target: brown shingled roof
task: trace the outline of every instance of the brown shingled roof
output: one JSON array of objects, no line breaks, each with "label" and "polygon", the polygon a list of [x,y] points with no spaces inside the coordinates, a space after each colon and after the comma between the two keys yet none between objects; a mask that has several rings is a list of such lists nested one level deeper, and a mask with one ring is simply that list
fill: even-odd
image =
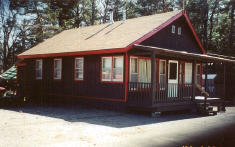
[{"label": "brown shingled roof", "polygon": [[142,37],[161,25],[165,22],[181,12],[182,11],[174,11],[170,12],[141,17],[126,20],[123,24],[121,20],[111,25],[107,24],[104,24],[92,26],[66,30],[43,42],[19,55],[20,56],[38,55],[47,54],[66,53],[88,51],[101,50],[126,48],[129,45]]}]

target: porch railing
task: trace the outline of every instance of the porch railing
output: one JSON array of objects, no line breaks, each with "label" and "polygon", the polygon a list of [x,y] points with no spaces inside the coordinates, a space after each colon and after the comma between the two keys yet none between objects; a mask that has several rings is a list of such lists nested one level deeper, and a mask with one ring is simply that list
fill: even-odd
[{"label": "porch railing", "polygon": [[130,82],[128,88],[129,86],[128,99],[129,104],[136,106],[147,106],[151,105],[152,102],[151,97],[151,91],[150,93],[151,87],[151,83],[144,83],[134,82]]},{"label": "porch railing", "polygon": [[[214,97],[223,98],[224,96],[225,88],[224,90],[224,85],[222,84],[212,84],[208,83],[207,86],[207,92],[209,93],[210,97]],[[203,85],[203,90],[205,90],[205,85]]]},{"label": "porch railing", "polygon": [[129,85],[128,100],[131,104],[140,105],[148,105],[152,104],[152,100],[155,105],[157,103],[162,103],[178,101],[182,101],[191,100],[192,96],[192,84],[161,84],[157,83],[156,87],[156,91],[155,98],[153,101],[151,97],[151,83],[144,83],[134,82],[130,82]]}]

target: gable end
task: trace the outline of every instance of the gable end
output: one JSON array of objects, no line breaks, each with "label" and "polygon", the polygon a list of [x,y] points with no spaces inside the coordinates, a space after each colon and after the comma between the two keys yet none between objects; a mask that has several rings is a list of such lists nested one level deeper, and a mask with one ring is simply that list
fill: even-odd
[{"label": "gable end", "polygon": [[[170,49],[180,51],[184,51],[193,53],[206,54],[206,53],[197,35],[194,30],[190,21],[185,11],[182,11],[152,31],[136,41],[132,44],[139,44],[148,46],[152,46]],[[172,33],[172,25],[176,26],[175,27],[175,33]],[[180,33],[180,35],[178,35],[178,30]],[[181,28],[180,29],[180,30],[177,29]]]}]

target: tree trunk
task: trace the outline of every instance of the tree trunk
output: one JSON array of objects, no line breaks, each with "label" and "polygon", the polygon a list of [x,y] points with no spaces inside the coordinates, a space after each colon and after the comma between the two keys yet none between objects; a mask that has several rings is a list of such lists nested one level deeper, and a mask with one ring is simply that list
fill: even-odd
[{"label": "tree trunk", "polygon": [[162,0],[162,6],[163,12],[166,12],[166,7],[165,0]]},{"label": "tree trunk", "polygon": [[109,0],[105,0],[104,4],[103,2],[104,9],[103,22],[104,23],[106,23],[106,21],[108,10],[109,2],[110,4]]},{"label": "tree trunk", "polygon": [[201,27],[202,25],[201,32],[201,37],[204,48],[207,50],[207,44],[208,40],[207,33],[208,17],[208,5],[207,0],[203,1],[205,0],[201,1],[202,8],[201,13],[201,20],[202,18]]},{"label": "tree trunk", "polygon": [[233,47],[234,39],[233,39],[235,34],[234,31],[234,20],[235,6],[235,1],[233,0],[229,1],[231,2],[232,8],[230,17],[231,21],[230,27],[229,42],[229,47],[232,53],[235,54],[235,49]]},{"label": "tree trunk", "polygon": [[91,6],[92,8],[91,21],[91,25],[94,25],[95,21],[95,14],[96,4],[95,0],[92,0]]},{"label": "tree trunk", "polygon": [[214,24],[213,23],[213,19],[215,12],[216,9],[218,5],[219,1],[220,0],[216,0],[214,4],[214,6],[212,10],[211,11],[211,15],[209,20],[210,22],[209,34],[208,41],[208,47],[211,47],[211,43],[213,30]]}]

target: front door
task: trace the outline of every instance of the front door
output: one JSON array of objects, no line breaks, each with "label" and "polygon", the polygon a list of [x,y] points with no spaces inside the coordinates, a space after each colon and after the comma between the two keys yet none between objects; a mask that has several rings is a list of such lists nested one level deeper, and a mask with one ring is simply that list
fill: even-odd
[{"label": "front door", "polygon": [[171,98],[178,97],[178,61],[174,60],[169,60],[168,73],[168,97]]}]

